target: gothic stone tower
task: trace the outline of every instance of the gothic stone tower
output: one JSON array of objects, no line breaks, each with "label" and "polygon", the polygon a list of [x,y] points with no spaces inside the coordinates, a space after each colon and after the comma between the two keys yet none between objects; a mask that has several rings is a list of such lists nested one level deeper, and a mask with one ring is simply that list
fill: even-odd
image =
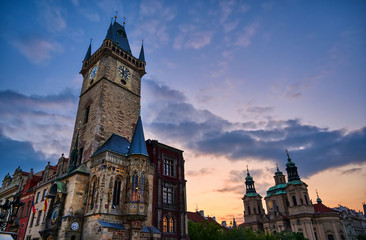
[{"label": "gothic stone tower", "polygon": [[132,55],[124,26],[115,21],[109,28],[104,41],[100,48],[91,55],[91,45],[90,45],[83,62],[82,68],[80,72],[83,77],[83,81],[72,140],[70,154],[76,141],[76,136],[79,135],[78,144],[78,159],[69,164],[73,167],[85,162],[89,165],[90,156],[110,137],[113,132],[131,141],[135,125],[139,116],[141,85],[141,79],[145,72],[145,64],[143,46],[138,59]]}]

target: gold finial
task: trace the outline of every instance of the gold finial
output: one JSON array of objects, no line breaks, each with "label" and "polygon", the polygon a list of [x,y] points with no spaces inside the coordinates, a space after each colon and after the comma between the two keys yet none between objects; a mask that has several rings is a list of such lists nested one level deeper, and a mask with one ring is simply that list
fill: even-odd
[{"label": "gold finial", "polygon": [[318,192],[316,188],[317,199],[318,198],[319,198]]},{"label": "gold finial", "polygon": [[126,22],[126,17],[122,17],[124,18],[123,25],[124,27]]},{"label": "gold finial", "polygon": [[115,19],[115,23],[116,22],[118,11],[116,11]]}]

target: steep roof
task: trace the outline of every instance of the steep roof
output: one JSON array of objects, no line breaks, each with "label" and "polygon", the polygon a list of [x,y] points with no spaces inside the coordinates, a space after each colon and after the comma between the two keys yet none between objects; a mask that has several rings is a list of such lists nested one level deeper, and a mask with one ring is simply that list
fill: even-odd
[{"label": "steep roof", "polygon": [[88,48],[87,52],[85,56],[84,61],[88,60],[91,56],[91,42]]},{"label": "steep roof", "polygon": [[200,222],[207,221],[211,223],[215,223],[221,226],[220,224],[216,222],[213,218],[209,217],[204,217],[198,212],[191,212],[187,211],[187,216],[188,220],[199,223]]},{"label": "steep roof", "polygon": [[96,155],[105,151],[109,151],[123,155],[127,156],[129,150],[130,144],[130,142],[126,139],[125,138],[114,133],[110,136],[110,137],[102,146],[97,149],[95,153],[90,157],[92,157]]},{"label": "steep roof", "polygon": [[144,136],[143,128],[142,123],[141,116],[139,116],[136,126],[135,131],[133,136],[128,154],[129,155],[139,154],[147,156],[149,156],[147,151],[146,144]]},{"label": "steep roof", "polygon": [[317,213],[324,213],[333,212],[337,212],[337,211],[333,209],[328,207],[321,203],[318,203],[313,205],[314,207],[314,211]]},{"label": "steep roof", "polygon": [[113,41],[115,44],[128,53],[132,55],[132,54],[129,43],[128,41],[126,32],[124,26],[120,25],[119,23],[115,21],[112,25],[111,23],[110,26],[107,32],[105,39],[109,39]]},{"label": "steep roof", "polygon": [[144,49],[143,44],[142,44],[139,56],[139,60],[145,62]]}]

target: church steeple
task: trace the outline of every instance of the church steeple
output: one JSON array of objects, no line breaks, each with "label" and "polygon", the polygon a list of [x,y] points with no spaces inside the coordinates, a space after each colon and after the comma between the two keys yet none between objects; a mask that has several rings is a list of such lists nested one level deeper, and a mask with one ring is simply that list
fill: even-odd
[{"label": "church steeple", "polygon": [[139,60],[145,62],[144,50],[143,43],[143,41],[141,47],[141,48],[139,56]]},{"label": "church steeple", "polygon": [[288,179],[289,183],[291,181],[300,180],[300,178],[298,174],[297,168],[295,164],[295,163],[292,162],[290,157],[289,154],[288,150],[286,150],[287,155],[288,159],[287,159],[288,161],[286,165],[286,170],[288,175]]},{"label": "church steeple", "polygon": [[91,56],[91,42],[90,42],[87,52],[85,56],[84,61],[88,60]]},{"label": "church steeple", "polygon": [[284,184],[286,183],[285,176],[279,169],[277,164],[277,172],[276,170],[274,178],[275,180],[275,185]]},{"label": "church steeple", "polygon": [[254,182],[254,181],[251,175],[250,175],[248,167],[247,168],[247,175],[245,179],[247,180],[245,182],[246,186],[246,191],[247,195],[249,193],[256,193]]},{"label": "church steeple", "polygon": [[138,154],[142,155],[149,156],[147,150],[144,135],[142,123],[141,116],[139,116],[136,126],[135,130],[131,143],[128,155],[134,155]]},{"label": "church steeple", "polygon": [[318,194],[318,192],[316,189],[317,199],[318,200],[316,200],[318,204],[322,203],[322,201]]},{"label": "church steeple", "polygon": [[128,40],[126,32],[125,27],[121,25],[116,21],[113,24],[111,23],[107,32],[107,34],[105,38],[106,39],[112,40],[114,44],[115,44],[119,47],[125,51],[130,54],[132,54]]}]

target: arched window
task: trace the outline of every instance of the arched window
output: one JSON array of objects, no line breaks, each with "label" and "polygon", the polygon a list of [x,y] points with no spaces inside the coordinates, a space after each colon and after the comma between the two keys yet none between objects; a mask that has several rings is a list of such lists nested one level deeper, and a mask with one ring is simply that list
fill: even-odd
[{"label": "arched window", "polygon": [[93,209],[94,207],[94,197],[96,189],[96,180],[95,178],[93,183],[91,195],[90,209]]},{"label": "arched window", "polygon": [[114,207],[119,206],[120,199],[121,187],[121,179],[117,177],[114,184],[113,201],[113,208],[116,208]]},{"label": "arched window", "polygon": [[169,231],[170,233],[174,233],[174,219],[172,218],[170,218],[169,223]]},{"label": "arched window", "polygon": [[306,205],[309,205],[308,202],[307,196],[305,194],[304,197]]},{"label": "arched window", "polygon": [[163,232],[168,232],[168,225],[167,227],[168,223],[167,219],[165,216],[163,219]]},{"label": "arched window", "polygon": [[140,202],[144,202],[144,198],[145,184],[145,176],[143,172],[141,175],[141,180],[140,178],[141,183],[140,184],[141,188],[140,195]]},{"label": "arched window", "polygon": [[132,178],[131,196],[131,201],[137,201],[138,199],[138,177],[137,172],[134,172]]},{"label": "arched window", "polygon": [[251,211],[250,206],[247,207],[248,211],[248,215],[251,215]]},{"label": "arched window", "polygon": [[294,207],[295,206],[297,206],[297,201],[295,196],[293,195],[292,197]]}]

